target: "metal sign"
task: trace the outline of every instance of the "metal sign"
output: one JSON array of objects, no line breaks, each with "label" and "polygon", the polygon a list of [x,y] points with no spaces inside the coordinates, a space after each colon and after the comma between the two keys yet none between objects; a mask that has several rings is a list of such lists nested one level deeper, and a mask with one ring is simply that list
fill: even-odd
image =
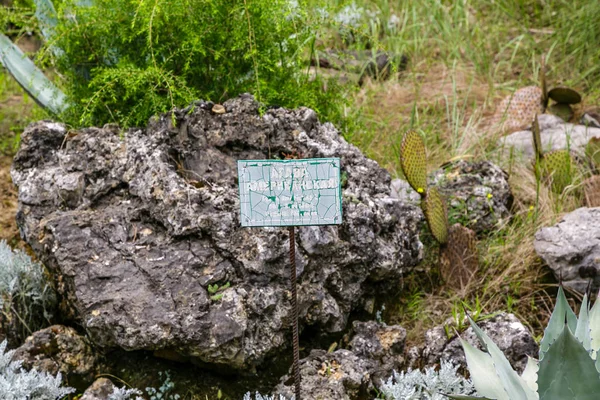
[{"label": "metal sign", "polygon": [[342,209],[340,175],[340,158],[320,158],[318,159],[259,160],[238,160],[238,169],[241,215],[241,223],[243,227],[260,226],[293,226],[342,224]]}]

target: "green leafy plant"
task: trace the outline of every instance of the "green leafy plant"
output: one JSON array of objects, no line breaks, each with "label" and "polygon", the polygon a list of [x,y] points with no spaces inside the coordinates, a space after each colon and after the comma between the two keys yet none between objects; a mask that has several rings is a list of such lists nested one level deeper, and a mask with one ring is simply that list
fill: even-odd
[{"label": "green leafy plant", "polygon": [[223,297],[223,293],[220,293],[231,286],[230,282],[228,282],[220,287],[218,284],[209,284],[207,290],[210,295],[210,299],[214,301],[218,301]]},{"label": "green leafy plant", "polygon": [[598,352],[600,348],[600,302],[596,302],[590,310],[587,293],[583,298],[579,318],[575,314],[569,305],[561,286],[558,293],[556,304],[540,344],[539,361],[529,357],[526,368],[520,376],[514,371],[504,355],[497,346],[477,325],[470,317],[469,320],[484,350],[480,350],[461,339],[472,381],[478,394],[482,397],[447,394],[452,399],[534,400],[595,399],[600,391],[600,362],[598,362]]},{"label": "green leafy plant", "polygon": [[41,105],[56,113],[73,125],[101,125],[108,122],[117,122],[124,126],[144,125],[150,117],[201,98],[219,102],[245,92],[252,92],[263,104],[290,107],[309,106],[330,121],[339,122],[345,120],[343,106],[347,101],[339,84],[309,73],[308,62],[314,51],[319,28],[328,14],[295,1],[279,0],[244,0],[228,1],[158,0],[151,3],[120,0],[67,0],[53,4],[51,0],[36,0],[36,14],[40,29],[46,41],[43,62],[50,62],[59,73],[60,85],[65,91],[66,97],[5,37],[0,37],[0,55],[3,63]]}]

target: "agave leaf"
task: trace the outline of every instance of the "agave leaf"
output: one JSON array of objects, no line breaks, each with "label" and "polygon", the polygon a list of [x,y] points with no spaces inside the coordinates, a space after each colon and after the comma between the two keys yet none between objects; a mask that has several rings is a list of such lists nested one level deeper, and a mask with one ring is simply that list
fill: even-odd
[{"label": "agave leaf", "polygon": [[591,348],[595,354],[600,350],[600,301],[597,299],[592,308],[589,314],[590,335],[591,339]]},{"label": "agave leaf", "polygon": [[588,298],[586,293],[582,301],[580,312],[575,333],[575,337],[581,342],[586,350],[589,351],[591,350],[591,339],[590,335],[589,314]]},{"label": "agave leaf", "polygon": [[451,399],[458,400],[493,400],[485,397],[481,397],[465,395],[444,395],[447,397]]},{"label": "agave leaf", "polygon": [[580,103],[582,99],[580,94],[574,90],[569,88],[563,87],[557,87],[552,89],[548,92],[548,96],[552,99],[558,103],[571,104],[575,104]]},{"label": "agave leaf", "polygon": [[537,382],[537,375],[539,368],[539,362],[533,358],[528,356],[527,364],[521,376],[521,378],[525,381],[529,388],[535,392],[537,392],[538,387]]},{"label": "agave leaf", "polygon": [[34,0],[35,6],[36,6],[35,17],[37,18],[41,32],[45,40],[47,41],[51,40],[54,35],[56,27],[58,23],[57,13],[53,4],[51,0]]},{"label": "agave leaf", "polygon": [[544,333],[544,336],[540,343],[539,359],[542,360],[551,343],[555,341],[561,333],[564,327],[565,319],[571,332],[575,332],[577,325],[577,318],[575,314],[568,303],[562,287],[559,287],[556,304]]},{"label": "agave leaf", "polygon": [[57,114],[64,110],[67,106],[66,97],[34,64],[17,46],[12,43],[8,37],[0,32],[0,62],[11,74],[29,95],[41,106],[49,110],[53,113]]},{"label": "agave leaf", "polygon": [[539,387],[540,400],[563,400],[567,399],[588,400],[597,400],[600,392],[600,375],[596,369],[593,361],[588,352],[572,333],[564,324],[562,331],[556,340],[549,348],[544,357],[540,362],[537,382]]},{"label": "agave leaf", "polygon": [[482,345],[487,351],[490,356],[496,371],[502,383],[505,390],[508,394],[511,400],[538,400],[537,395],[517,373],[513,369],[509,362],[502,352],[492,340],[477,325],[469,315],[469,321],[474,331]]},{"label": "agave leaf", "polygon": [[479,350],[466,341],[460,338],[465,354],[468,367],[471,375],[471,379],[478,393],[488,398],[499,400],[509,400],[509,396],[504,388],[501,380],[497,373],[490,355]]}]

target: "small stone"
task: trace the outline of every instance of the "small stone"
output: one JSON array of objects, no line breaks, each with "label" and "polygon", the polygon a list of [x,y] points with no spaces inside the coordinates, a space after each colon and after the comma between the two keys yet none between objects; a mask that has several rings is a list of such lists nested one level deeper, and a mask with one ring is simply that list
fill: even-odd
[{"label": "small stone", "polygon": [[219,104],[215,104],[212,108],[212,112],[216,114],[222,114],[226,113],[226,110],[224,106]]},{"label": "small stone", "polygon": [[87,389],[79,400],[108,400],[110,395],[111,395],[116,387],[109,379],[105,378],[99,378]]}]

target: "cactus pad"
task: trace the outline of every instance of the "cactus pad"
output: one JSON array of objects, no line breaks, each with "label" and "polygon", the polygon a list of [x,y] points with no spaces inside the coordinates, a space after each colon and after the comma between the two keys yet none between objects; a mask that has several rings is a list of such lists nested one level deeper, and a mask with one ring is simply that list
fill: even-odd
[{"label": "cactus pad", "polygon": [[586,204],[587,207],[600,207],[600,175],[596,175],[587,179],[583,182],[583,186]]},{"label": "cactus pad", "polygon": [[565,121],[570,121],[574,114],[573,110],[572,109],[569,104],[563,103],[557,103],[552,105],[548,108],[548,112],[559,117]]},{"label": "cactus pad", "polygon": [[449,231],[448,243],[440,249],[440,273],[446,284],[456,289],[463,289],[470,281],[476,272],[479,266],[479,262],[478,253],[476,245],[476,237],[475,232],[457,223],[452,226]]},{"label": "cactus pad", "polygon": [[539,86],[529,86],[517,90],[513,94],[506,97],[500,104],[493,118],[492,123],[499,124],[503,121],[502,127],[503,131],[510,132],[528,127],[536,114],[540,114],[544,112],[542,91]]},{"label": "cactus pad", "polygon": [[543,157],[543,152],[541,139],[541,135],[538,117],[537,114],[536,114],[533,120],[532,126],[533,142],[537,157],[539,158]]},{"label": "cactus pad", "polygon": [[585,152],[592,165],[595,169],[600,171],[600,138],[592,137],[586,146]]},{"label": "cactus pad", "polygon": [[569,88],[563,87],[557,87],[552,89],[548,93],[548,97],[557,102],[557,103],[570,104],[576,104],[581,102],[582,98],[580,94],[574,90]]},{"label": "cactus pad", "polygon": [[558,194],[562,193],[565,187],[573,183],[574,178],[578,172],[578,168],[570,153],[565,150],[557,150],[545,154],[539,165],[542,176],[549,181],[553,192]]},{"label": "cactus pad", "polygon": [[424,198],[427,186],[426,154],[424,142],[419,134],[411,130],[406,132],[402,141],[400,154],[401,166],[408,183]]},{"label": "cactus pad", "polygon": [[432,234],[437,241],[441,244],[447,243],[448,239],[448,218],[446,205],[439,192],[434,186],[433,188],[428,189],[425,198],[422,200],[421,205]]}]

